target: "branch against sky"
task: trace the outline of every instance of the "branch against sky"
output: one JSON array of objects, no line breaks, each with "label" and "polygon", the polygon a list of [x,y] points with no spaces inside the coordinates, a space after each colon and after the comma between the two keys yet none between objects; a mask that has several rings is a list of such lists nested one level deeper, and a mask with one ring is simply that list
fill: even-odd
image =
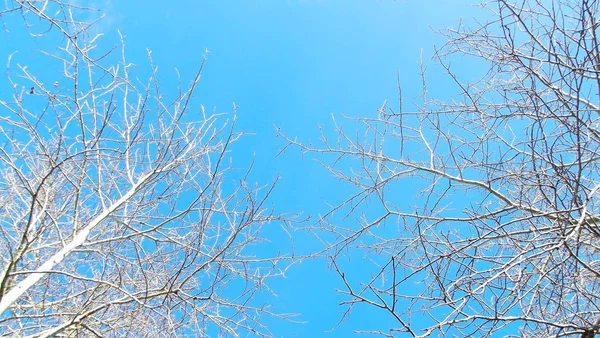
[{"label": "branch against sky", "polygon": [[275,212],[269,199],[277,181],[264,185],[250,183],[250,168],[241,170],[232,165],[231,146],[244,135],[235,129],[235,108],[232,114],[210,114],[194,102],[193,95],[202,73],[205,55],[190,85],[166,90],[159,83],[150,53],[151,75],[141,83],[124,53],[98,51],[98,36],[88,35],[88,22],[79,22],[76,16],[81,9],[67,2],[14,0],[0,12],[1,16],[21,15],[27,24],[33,18],[48,26],[47,31],[29,31],[36,39],[56,30],[63,38],[59,49],[43,52],[46,58],[45,67],[53,67],[63,75],[49,83],[43,80],[48,74],[37,74],[18,62],[18,55],[12,54],[7,63],[7,80],[14,90],[11,97],[0,98],[0,284],[0,335],[24,337],[79,336],[240,336],[249,333],[260,336],[270,336],[269,329],[261,322],[261,316],[290,317],[273,312],[265,301],[270,291],[265,283],[267,279],[283,275],[292,262],[289,248],[282,244],[282,253],[271,255],[261,248],[267,241],[262,230],[266,227],[287,227],[293,218]]},{"label": "branch against sky", "polygon": [[[495,0],[486,5],[495,18],[476,27],[464,27],[443,31],[449,41],[435,56],[462,94],[451,102],[432,100],[427,87],[427,73],[422,65],[422,95],[414,110],[403,107],[400,82],[399,106],[385,103],[374,117],[335,119],[335,137],[324,131],[320,146],[287,138],[288,146],[316,156],[333,175],[353,189],[352,194],[320,219],[313,229],[324,243],[333,269],[340,277],[341,293],[347,297],[345,319],[356,306],[368,306],[391,315],[398,325],[367,333],[385,336],[442,337],[593,337],[597,332],[600,315],[599,178],[600,166],[600,57],[598,1],[513,1]],[[453,56],[486,63],[490,70],[477,83],[464,83],[451,66]],[[364,275],[342,265],[346,259],[362,261],[364,256],[373,262],[374,272]]]}]

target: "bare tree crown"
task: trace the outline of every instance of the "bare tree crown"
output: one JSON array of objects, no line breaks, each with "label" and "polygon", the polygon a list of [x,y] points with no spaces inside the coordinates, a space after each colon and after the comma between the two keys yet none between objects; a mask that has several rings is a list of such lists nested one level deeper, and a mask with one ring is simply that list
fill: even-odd
[{"label": "bare tree crown", "polygon": [[275,184],[258,185],[250,182],[249,170],[240,170],[233,166],[230,148],[243,134],[235,129],[235,108],[232,114],[207,113],[193,98],[206,58],[198,58],[199,69],[190,84],[165,90],[158,81],[150,53],[151,76],[143,82],[132,73],[136,66],[127,61],[124,50],[101,51],[96,48],[99,36],[91,36],[88,21],[80,22],[77,18],[95,13],[68,1],[7,1],[0,16],[21,15],[31,35],[41,38],[57,33],[63,37],[64,45],[56,51],[45,51],[45,66],[64,71],[49,81],[19,62],[19,53],[12,53],[8,61],[7,78],[13,88],[12,98],[0,98],[0,256],[0,335],[20,337],[187,336],[239,336],[245,334],[269,336],[269,329],[259,320],[263,314],[289,318],[271,311],[262,301],[255,301],[255,296],[270,292],[265,286],[266,279],[283,275],[292,258],[285,254],[266,256],[259,248],[266,240],[262,232],[264,226],[286,226],[290,218],[276,213],[268,201]]},{"label": "bare tree crown", "polygon": [[[370,333],[392,337],[401,332],[412,337],[496,337],[503,334],[514,337],[595,336],[600,315],[599,189],[600,62],[598,1],[496,1],[485,4],[495,18],[474,28],[462,27],[442,31],[449,41],[435,56],[463,94],[449,103],[430,99],[424,66],[422,70],[422,95],[415,111],[399,105],[383,104],[376,117],[335,121],[335,137],[323,132],[322,146],[312,146],[288,137],[289,145],[332,161],[326,167],[337,177],[353,187],[355,193],[320,220],[321,238],[328,243],[328,254],[343,283],[348,311],[361,303],[382,309],[394,317],[398,326]],[[471,57],[489,64],[489,72],[477,83],[462,83],[449,62],[456,55]],[[368,255],[379,269],[369,277],[347,275],[340,263],[347,253]]]}]

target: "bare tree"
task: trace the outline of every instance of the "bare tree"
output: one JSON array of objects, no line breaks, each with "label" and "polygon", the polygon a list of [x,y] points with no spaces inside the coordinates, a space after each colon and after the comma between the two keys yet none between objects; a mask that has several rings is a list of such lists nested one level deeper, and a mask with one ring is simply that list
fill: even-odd
[{"label": "bare tree", "polygon": [[29,337],[84,337],[131,336],[142,337],[271,335],[260,319],[263,315],[290,318],[273,312],[265,302],[266,279],[282,275],[292,260],[284,254],[269,256],[260,246],[267,240],[262,232],[265,225],[286,227],[290,219],[274,212],[268,200],[276,182],[261,186],[250,183],[250,170],[235,169],[231,161],[230,148],[243,134],[235,130],[235,106],[233,114],[209,114],[192,98],[206,58],[200,58],[201,65],[190,85],[163,91],[158,81],[154,65],[148,80],[141,83],[132,73],[134,66],[126,60],[125,53],[98,51],[98,36],[90,36],[89,20],[77,20],[79,16],[95,17],[97,13],[69,2],[16,0],[6,2],[0,16],[21,14],[31,35],[65,42],[58,51],[47,51],[44,66],[57,70],[57,78],[49,78],[49,72],[37,75],[35,66],[19,65],[19,54],[10,54],[6,77],[14,89],[12,98],[0,98],[0,336]]},{"label": "bare tree", "polygon": [[[332,174],[352,186],[353,195],[322,217],[317,225],[334,268],[342,282],[348,316],[352,307],[366,305],[388,312],[398,325],[373,332],[384,336],[441,337],[594,337],[599,333],[600,319],[600,61],[598,0],[515,1],[495,0],[485,5],[493,17],[475,28],[463,27],[443,31],[449,41],[435,55],[461,92],[452,103],[428,99],[424,65],[422,69],[422,96],[413,110],[402,109],[402,92],[397,109],[384,104],[377,116],[346,120],[345,125],[335,122],[335,137],[324,131],[321,146],[314,146],[288,138],[289,147],[300,147],[303,151],[320,157]],[[449,65],[454,56],[467,57],[488,65],[490,70],[476,83],[464,83]],[[356,271],[344,267],[345,256],[365,255],[374,263],[372,274],[355,275]]]}]

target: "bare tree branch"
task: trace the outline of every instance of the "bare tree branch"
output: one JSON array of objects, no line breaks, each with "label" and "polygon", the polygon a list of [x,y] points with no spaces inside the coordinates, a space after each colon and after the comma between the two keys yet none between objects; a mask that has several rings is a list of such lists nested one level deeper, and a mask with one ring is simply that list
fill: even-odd
[{"label": "bare tree branch", "polygon": [[6,3],[0,15],[22,15],[31,35],[51,39],[53,30],[66,38],[58,52],[45,51],[47,66],[64,72],[48,83],[47,74],[37,74],[26,65],[19,64],[18,54],[11,54],[7,64],[7,80],[13,88],[12,98],[0,98],[0,232],[0,336],[36,337],[111,336],[246,336],[272,336],[260,316],[272,316],[289,320],[291,315],[275,313],[264,299],[271,293],[266,280],[283,275],[295,259],[287,243],[281,243],[281,253],[270,256],[264,248],[269,245],[266,231],[271,232],[277,227],[286,228],[296,219],[291,215],[276,213],[269,200],[278,179],[264,186],[251,183],[250,169],[242,170],[233,166],[231,146],[243,136],[235,127],[235,105],[233,113],[208,113],[193,98],[207,55],[199,60],[199,70],[188,86],[163,90],[148,52],[152,73],[144,83],[136,78],[133,64],[126,60],[123,43],[121,56],[112,50],[100,51],[97,47],[99,36],[90,35],[90,21],[75,19],[91,11],[68,2],[14,0]]},{"label": "bare tree branch", "polygon": [[[325,245],[341,280],[348,310],[360,304],[384,310],[396,320],[398,325],[375,333],[388,337],[403,334],[416,337],[495,337],[502,334],[512,337],[592,337],[598,333],[597,321],[600,316],[599,184],[600,160],[600,62],[598,0],[573,1],[496,1],[485,4],[494,17],[474,28],[464,27],[442,30],[449,42],[436,52],[436,58],[463,95],[452,102],[430,100],[426,71],[422,63],[422,94],[413,112],[401,106],[396,112],[383,105],[376,117],[345,118],[344,125],[334,119],[334,133],[323,132],[321,145],[313,146],[285,136],[289,146],[318,157],[333,175],[349,185],[354,193],[321,218],[313,229]],[[450,65],[453,56],[468,57],[488,64],[489,70],[477,83],[464,83]],[[377,271],[351,280],[338,263],[342,256],[368,256]]]}]

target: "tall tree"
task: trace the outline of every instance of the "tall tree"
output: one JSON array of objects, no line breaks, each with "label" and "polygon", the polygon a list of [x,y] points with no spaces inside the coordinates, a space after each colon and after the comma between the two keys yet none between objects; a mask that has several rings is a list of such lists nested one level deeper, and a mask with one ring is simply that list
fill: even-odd
[{"label": "tall tree", "polygon": [[139,337],[269,335],[269,330],[261,321],[261,315],[286,316],[274,314],[265,302],[265,279],[282,275],[291,261],[284,253],[270,257],[259,245],[265,241],[263,229],[266,224],[285,226],[291,220],[274,212],[268,200],[276,182],[260,186],[250,182],[249,170],[233,170],[231,147],[244,133],[235,130],[235,114],[208,114],[193,98],[205,59],[199,58],[200,67],[190,86],[162,89],[153,66],[148,81],[140,83],[124,53],[100,51],[91,29],[99,13],[76,5],[72,1],[6,1],[0,15],[11,25],[18,19],[34,38],[65,43],[59,48],[42,51],[44,67],[56,70],[57,78],[51,78],[48,72],[36,73],[37,65],[21,65],[18,52],[9,56],[6,79],[14,92],[0,100],[0,335],[20,337],[134,336]]},{"label": "tall tree", "polygon": [[[375,332],[384,336],[443,337],[495,337],[503,334],[513,337],[592,337],[597,334],[600,315],[600,53],[598,0],[509,1],[494,0],[484,6],[491,11],[492,19],[475,27],[461,27],[443,31],[449,41],[435,55],[462,94],[453,101],[443,102],[427,97],[427,77],[423,69],[422,102],[414,109],[382,107],[377,116],[336,122],[336,137],[324,133],[322,147],[289,140],[290,144],[322,158],[331,172],[354,188],[355,193],[319,220],[320,233],[346,296],[347,316],[354,306],[371,306],[388,312],[398,325]],[[449,62],[455,56],[488,66],[488,72],[476,83],[463,83]],[[373,274],[358,276],[343,267],[341,258],[347,253],[366,255],[376,264]]]}]

